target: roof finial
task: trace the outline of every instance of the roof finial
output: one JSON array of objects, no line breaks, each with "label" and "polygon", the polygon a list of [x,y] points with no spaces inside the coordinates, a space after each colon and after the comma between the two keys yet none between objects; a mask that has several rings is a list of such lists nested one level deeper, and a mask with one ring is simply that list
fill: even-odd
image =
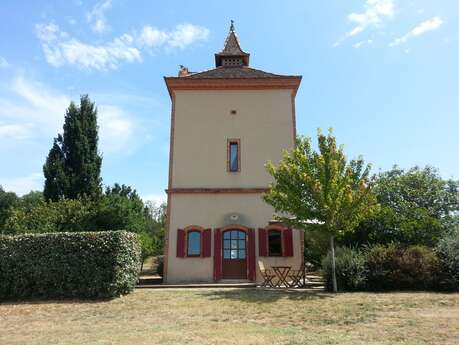
[{"label": "roof finial", "polygon": [[231,19],[230,22],[230,31],[234,32],[235,28],[234,27],[234,20]]}]

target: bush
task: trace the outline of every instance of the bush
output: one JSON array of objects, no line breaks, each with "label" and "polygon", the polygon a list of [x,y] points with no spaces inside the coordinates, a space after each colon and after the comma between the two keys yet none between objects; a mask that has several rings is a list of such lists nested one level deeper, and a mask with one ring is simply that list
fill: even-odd
[{"label": "bush", "polygon": [[132,291],[137,280],[140,267],[140,246],[136,235],[123,231],[108,231],[101,232],[29,234],[14,236],[0,236],[0,299],[45,298],[90,298],[113,297],[128,293]]},{"label": "bush", "polygon": [[38,201],[33,205],[29,207],[17,207],[11,210],[10,214],[4,226],[4,233],[11,235],[25,233],[71,232],[86,231],[90,229],[94,229],[95,203],[88,200],[79,199],[73,200],[68,199],[55,202],[50,202]]},{"label": "bush", "polygon": [[440,289],[459,291],[459,234],[453,234],[451,235],[441,239],[437,245],[435,251],[440,261],[442,277]]},{"label": "bush", "polygon": [[161,255],[156,257],[157,269],[157,274],[162,277],[163,277],[164,271],[164,256]]},{"label": "bush", "polygon": [[[365,258],[363,254],[358,250],[345,247],[340,247],[335,250],[336,271],[337,283],[339,291],[354,291],[363,289],[365,287],[366,273]],[[327,290],[332,290],[332,274],[331,255],[329,252],[322,262],[322,267]]]},{"label": "bush", "polygon": [[379,245],[369,248],[366,252],[367,278],[367,288],[374,291],[387,290],[401,290],[405,289],[416,290],[437,289],[440,269],[438,258],[432,250],[423,246],[412,246],[405,249],[392,244],[387,246]]},{"label": "bush", "polygon": [[142,262],[141,266],[143,269],[143,264],[147,258],[153,255],[154,253],[154,245],[152,237],[148,233],[144,232],[142,232],[138,234],[141,245],[141,258]]}]

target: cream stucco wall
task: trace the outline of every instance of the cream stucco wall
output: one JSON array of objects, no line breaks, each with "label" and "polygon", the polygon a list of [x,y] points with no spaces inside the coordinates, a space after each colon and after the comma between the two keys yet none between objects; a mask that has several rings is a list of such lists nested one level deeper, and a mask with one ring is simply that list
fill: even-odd
[{"label": "cream stucco wall", "polygon": [[[263,167],[267,160],[279,161],[283,149],[293,148],[292,90],[260,90],[216,91],[175,91],[175,125],[172,184],[173,188],[195,187],[213,187],[226,188],[261,187],[266,186],[271,179]],[[237,173],[227,173],[227,139],[238,138],[241,142],[241,171]],[[230,115],[231,110],[237,110],[237,115]]]},{"label": "cream stucco wall", "polygon": [[[177,234],[177,229],[184,228],[189,225],[197,225],[206,228],[220,228],[230,223],[227,216],[231,214],[238,214],[241,225],[255,229],[256,249],[256,257],[265,263],[266,268],[273,265],[289,265],[295,268],[300,268],[302,255],[300,232],[293,230],[294,257],[266,257],[258,258],[258,228],[267,226],[269,221],[272,217],[273,209],[262,200],[260,194],[174,194],[171,198],[171,218],[169,238],[169,249],[167,283],[190,282],[209,282],[213,280],[213,235],[212,239],[212,258],[176,258]],[[259,272],[257,272],[257,280],[261,279]]]},{"label": "cream stucco wall", "polygon": [[[171,188],[266,188],[271,179],[264,166],[267,160],[277,162],[281,159],[283,149],[291,149],[294,144],[294,134],[292,90],[269,90],[223,90],[175,91],[175,112]],[[258,228],[267,226],[273,215],[273,209],[261,199],[261,194],[228,194],[224,193],[206,194],[187,194],[171,193],[169,197],[170,211],[167,264],[167,283],[190,282],[209,282],[213,280],[213,258],[176,258],[177,229],[192,225],[213,229],[220,228],[234,222],[229,219],[230,214],[239,214],[238,224],[255,229],[256,253],[258,261]],[[297,268],[301,265],[302,253],[299,231],[294,231],[294,257],[261,258],[267,267],[274,265],[289,265]],[[240,139],[241,147],[241,171],[237,173],[227,172],[227,139]],[[231,115],[231,110],[237,110],[237,115]],[[257,281],[262,278],[257,270]],[[212,234],[212,257],[214,247]]]}]

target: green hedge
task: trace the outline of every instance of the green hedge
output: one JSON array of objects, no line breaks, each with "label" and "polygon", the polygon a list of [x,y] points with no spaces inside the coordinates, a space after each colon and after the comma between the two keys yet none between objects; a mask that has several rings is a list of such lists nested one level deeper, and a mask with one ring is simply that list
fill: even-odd
[{"label": "green hedge", "polygon": [[29,234],[15,236],[0,236],[0,299],[47,298],[92,298],[113,297],[128,293],[133,290],[137,280],[140,267],[140,246],[137,235],[123,231]]}]

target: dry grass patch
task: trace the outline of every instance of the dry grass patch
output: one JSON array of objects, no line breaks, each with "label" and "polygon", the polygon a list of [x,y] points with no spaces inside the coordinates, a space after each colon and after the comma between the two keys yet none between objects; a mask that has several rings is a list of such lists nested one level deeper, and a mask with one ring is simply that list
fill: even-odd
[{"label": "dry grass patch", "polygon": [[137,290],[133,294],[116,300],[93,302],[76,301],[0,304],[0,344],[385,344],[457,344],[459,337],[459,294],[413,293],[387,293],[383,294],[353,293],[334,295],[322,292],[278,291],[255,289],[223,289],[165,290]]}]

